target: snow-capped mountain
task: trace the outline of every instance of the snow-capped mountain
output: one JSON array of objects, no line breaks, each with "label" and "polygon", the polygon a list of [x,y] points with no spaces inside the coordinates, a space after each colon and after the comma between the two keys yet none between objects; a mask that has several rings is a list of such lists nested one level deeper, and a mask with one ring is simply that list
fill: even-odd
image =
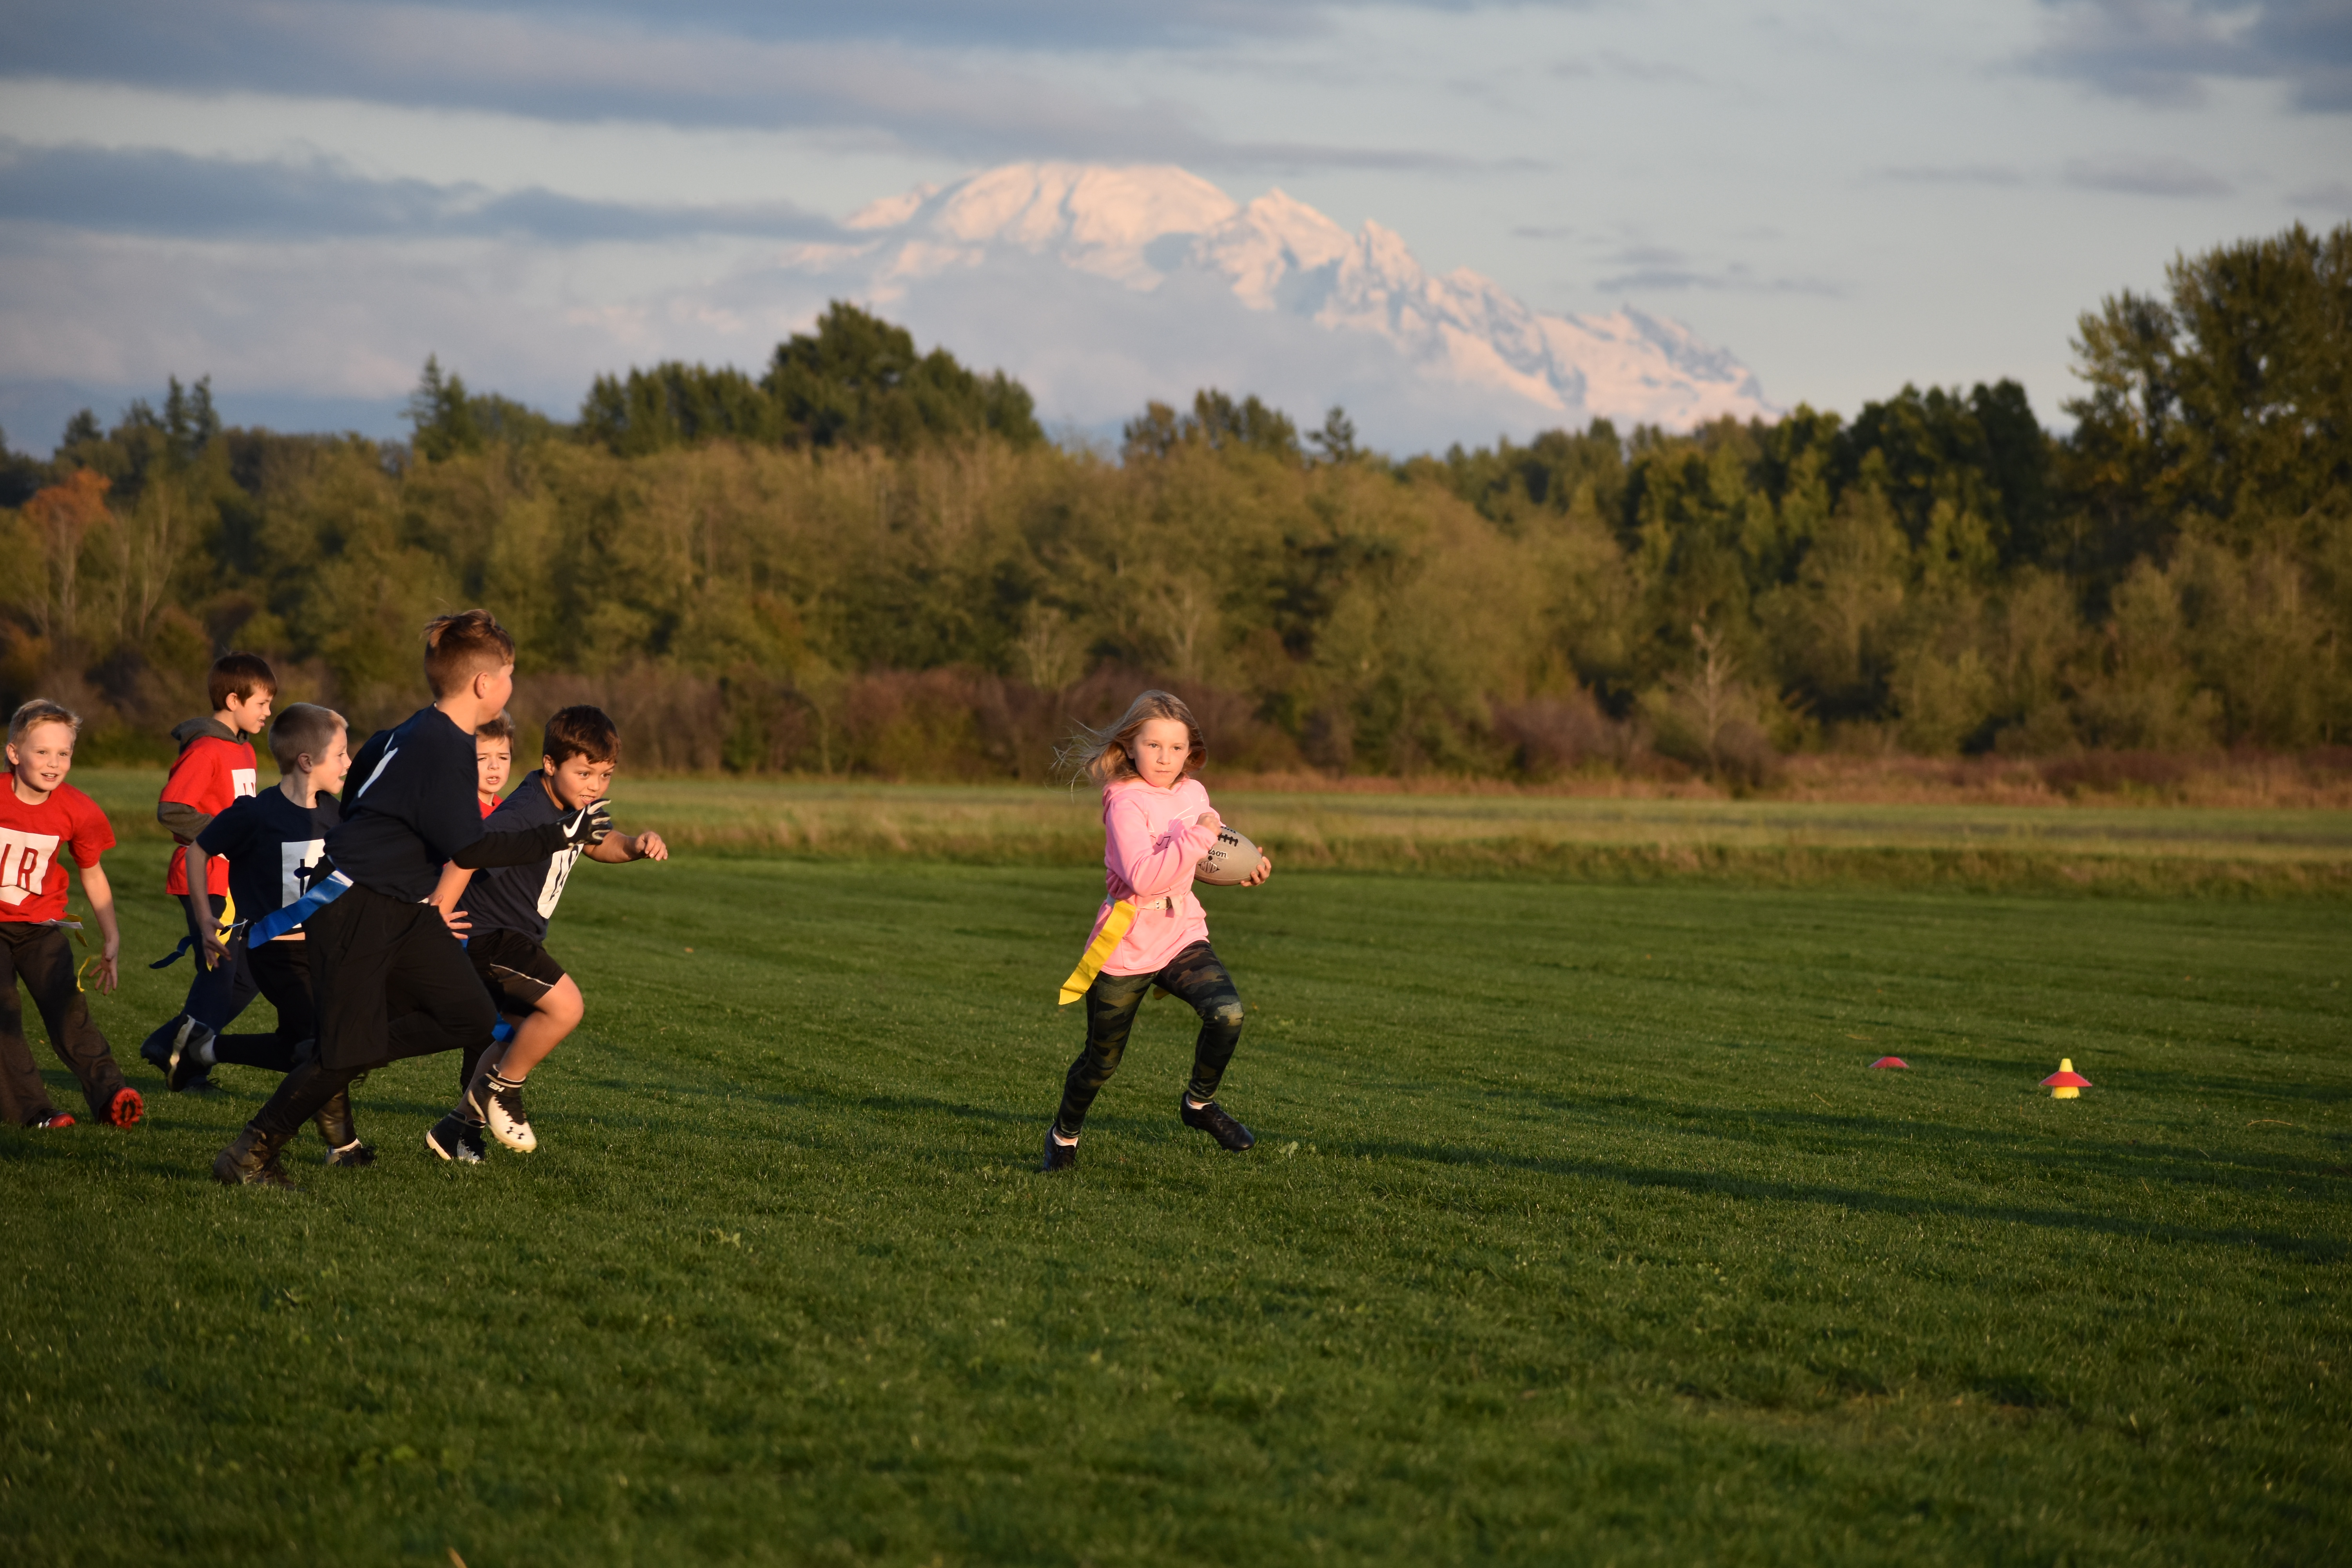
[{"label": "snow-capped mountain", "polygon": [[1774,416],[1754,375],[1731,354],[1701,342],[1685,327],[1625,307],[1605,316],[1538,313],[1473,270],[1431,275],[1395,233],[1370,221],[1355,235],[1277,189],[1241,205],[1216,186],[1178,167],[1022,163],[876,202],[846,221],[853,239],[789,251],[781,268],[865,301],[949,345],[967,363],[1000,364],[1030,384],[1045,416],[1097,426],[1133,413],[1147,396],[1181,403],[1201,384],[1259,394],[1314,424],[1326,405],[1344,404],[1374,440],[1399,448],[1581,424],[1593,416],[1682,427],[1719,416]]}]

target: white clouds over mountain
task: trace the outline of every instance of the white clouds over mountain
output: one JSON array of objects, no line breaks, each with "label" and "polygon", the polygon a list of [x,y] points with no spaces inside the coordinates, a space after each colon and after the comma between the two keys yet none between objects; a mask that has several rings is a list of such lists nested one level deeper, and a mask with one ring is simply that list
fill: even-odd
[{"label": "white clouds over mountain", "polygon": [[[256,393],[280,419],[293,392],[331,402],[339,420],[375,397],[381,434],[425,353],[437,353],[472,381],[568,414],[593,375],[667,358],[760,367],[774,345],[837,297],[864,303],[976,366],[1004,369],[1030,385],[1048,423],[1106,434],[1152,399],[1183,403],[1202,386],[1258,395],[1311,426],[1332,403],[1347,406],[1367,441],[1402,453],[1608,418],[1672,426],[1771,412],[1749,371],[1677,325],[1627,309],[1589,317],[1538,313],[1476,272],[1429,273],[1398,234],[1370,221],[1353,234],[1276,189],[1244,205],[1210,182],[1175,167],[1016,163],[873,204],[841,224],[779,204],[717,209],[639,208],[360,178],[327,167],[0,148],[0,190],[21,219],[0,286],[0,330],[12,347],[0,415],[21,440],[47,435],[79,402],[116,403],[96,388],[212,373],[231,416]],[[44,301],[95,288],[133,303],[139,317],[50,311]],[[650,286],[623,280],[650,255],[669,275]],[[283,242],[257,248],[226,239],[275,229]]]},{"label": "white clouds over mountain", "polygon": [[1346,405],[1372,440],[1407,449],[1607,417],[1681,427],[1726,414],[1742,417],[1773,413],[1754,375],[1728,353],[1702,344],[1685,327],[1625,308],[1606,315],[1540,314],[1467,268],[1434,276],[1417,261],[1402,237],[1370,221],[1354,235],[1277,188],[1244,205],[1210,183],[1176,167],[1014,164],[877,203],[848,220],[856,238],[797,247],[780,268],[872,303],[981,363],[1001,363],[1030,384],[1046,415],[1097,426],[1154,397],[1180,399],[1203,384],[1252,392],[1309,416],[1332,402]]}]

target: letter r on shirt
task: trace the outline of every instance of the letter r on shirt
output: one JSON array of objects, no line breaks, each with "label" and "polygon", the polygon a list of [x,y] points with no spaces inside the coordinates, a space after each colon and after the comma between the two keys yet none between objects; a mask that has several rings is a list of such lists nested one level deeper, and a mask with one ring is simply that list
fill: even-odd
[{"label": "letter r on shirt", "polygon": [[0,827],[0,902],[14,908],[42,892],[48,868],[61,838],[56,835],[28,833],[15,828]]}]

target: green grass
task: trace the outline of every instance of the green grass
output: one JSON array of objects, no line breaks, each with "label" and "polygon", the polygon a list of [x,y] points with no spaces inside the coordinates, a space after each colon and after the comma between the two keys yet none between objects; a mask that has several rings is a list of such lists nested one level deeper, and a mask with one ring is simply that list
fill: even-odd
[{"label": "green grass", "polygon": [[[1258,892],[1211,894],[1218,938],[1254,1010],[1225,1098],[1261,1134],[1252,1155],[1223,1156],[1173,1119],[1192,1032],[1169,1002],[1150,1004],[1069,1179],[1030,1171],[1077,1024],[1051,1005],[1099,884],[1085,871],[734,858],[583,871],[551,943],[584,980],[590,1023],[532,1081],[542,1151],[461,1172],[428,1161],[420,1135],[452,1088],[446,1058],[379,1073],[360,1095],[377,1168],[328,1173],[306,1133],[297,1196],[214,1188],[205,1168],[270,1081],[223,1068],[228,1095],[152,1100],[146,1127],[0,1135],[0,1537],[10,1563],[2322,1563],[2352,1553],[2351,1238],[2352,915],[2334,901],[2097,900],[1286,873]],[[123,1058],[173,1003],[166,979],[142,970],[98,1011]],[[174,922],[143,871],[120,870],[135,952],[162,952]],[[2063,1054],[2099,1086],[2069,1104],[2035,1088]]]},{"label": "green grass", "polygon": [[[1670,882],[1858,889],[1929,888],[2030,893],[2352,898],[2352,812],[2314,809],[2111,805],[1856,804],[1575,796],[1494,793],[1219,792],[1220,809],[1289,868],[1379,870],[1628,884]],[[929,785],[747,779],[627,777],[620,794],[625,813],[658,825],[676,845],[718,851],[835,859],[910,858],[983,865],[1096,866],[1101,861],[1099,808],[1091,795],[1061,787]],[[163,838],[152,813],[160,772],[123,767],[77,770],[74,780],[109,811],[126,844]]]}]

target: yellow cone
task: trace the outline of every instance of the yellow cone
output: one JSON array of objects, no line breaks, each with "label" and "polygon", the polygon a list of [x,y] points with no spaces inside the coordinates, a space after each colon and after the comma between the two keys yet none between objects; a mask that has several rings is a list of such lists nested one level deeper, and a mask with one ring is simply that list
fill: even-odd
[{"label": "yellow cone", "polygon": [[2074,1072],[2070,1058],[2062,1058],[2059,1070],[2042,1081],[2042,1086],[2049,1088],[2053,1099],[2079,1099],[2081,1088],[2092,1087],[2090,1080]]}]

